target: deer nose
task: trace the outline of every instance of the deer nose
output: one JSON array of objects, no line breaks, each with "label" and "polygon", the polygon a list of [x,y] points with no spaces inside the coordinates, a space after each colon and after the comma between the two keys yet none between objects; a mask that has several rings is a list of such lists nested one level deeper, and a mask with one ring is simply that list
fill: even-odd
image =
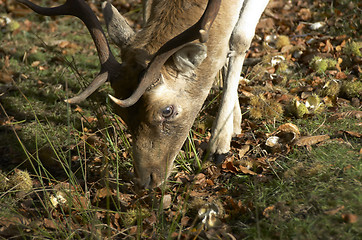
[{"label": "deer nose", "polygon": [[157,186],[158,185],[156,181],[155,173],[150,173],[149,175],[143,176],[139,176],[137,183],[139,189],[151,189]]}]

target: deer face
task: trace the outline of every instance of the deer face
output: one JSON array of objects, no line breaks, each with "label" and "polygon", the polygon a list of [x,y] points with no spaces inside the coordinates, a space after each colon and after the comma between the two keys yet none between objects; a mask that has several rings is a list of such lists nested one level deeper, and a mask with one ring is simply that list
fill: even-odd
[{"label": "deer face", "polygon": [[[152,188],[160,185],[169,175],[172,169],[173,162],[184,142],[203,101],[204,94],[195,94],[195,89],[200,88],[197,84],[197,68],[207,56],[206,45],[200,44],[190,43],[171,56],[169,60],[164,66],[158,79],[143,95],[134,105],[126,108],[117,108],[117,112],[125,121],[133,137],[133,160],[136,177],[136,183],[142,188]],[[123,97],[119,95],[115,86],[116,97]],[[119,89],[125,89],[124,86]]]},{"label": "deer face", "polygon": [[[110,81],[114,90],[116,97],[110,96],[116,104],[116,110],[126,123],[133,137],[133,144],[134,166],[138,185],[143,188],[150,188],[160,185],[170,174],[174,158],[181,147],[201,106],[209,88],[200,85],[198,67],[207,56],[207,50],[204,44],[208,39],[209,30],[219,10],[221,0],[208,0],[205,10],[196,23],[191,19],[188,28],[171,39],[167,38],[167,32],[160,35],[154,33],[155,26],[159,29],[159,24],[154,25],[149,32],[153,43],[138,44],[133,41],[136,35],[121,15],[108,1],[103,3],[103,11],[110,38],[121,48],[123,61],[120,65],[114,57],[110,49],[101,25],[91,9],[84,0],[67,0],[63,5],[53,8],[45,8],[34,4],[28,0],[17,0],[40,14],[49,16],[60,15],[72,15],[81,19],[87,27],[92,37],[98,52],[101,68],[100,72],[90,85],[79,95],[68,100],[69,103],[77,103],[85,99],[106,81]],[[171,2],[174,9],[171,19],[181,10],[180,5],[181,1],[154,1],[159,3],[163,8],[159,9],[161,16],[171,11],[167,8],[162,3]],[[183,4],[203,12],[206,1],[201,0],[202,4],[195,2]],[[151,55],[148,51],[151,47],[146,45],[155,45]],[[173,23],[171,28],[181,24]],[[126,49],[133,44],[130,51]],[[192,10],[188,9],[188,14]]]}]

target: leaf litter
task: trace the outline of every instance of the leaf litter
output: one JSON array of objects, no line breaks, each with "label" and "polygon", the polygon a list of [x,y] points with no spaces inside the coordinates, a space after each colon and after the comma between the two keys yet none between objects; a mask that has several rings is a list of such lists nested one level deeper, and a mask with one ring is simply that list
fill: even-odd
[{"label": "leaf litter", "polygon": [[[13,195],[17,197],[18,216],[0,217],[0,236],[7,237],[32,232],[37,228],[43,228],[56,232],[63,231],[71,218],[70,230],[84,229],[78,237],[95,236],[115,236],[110,238],[158,238],[156,224],[162,219],[171,225],[174,221],[180,221],[181,229],[171,233],[172,238],[239,239],[227,221],[255,210],[254,203],[243,201],[225,186],[226,178],[242,175],[262,181],[268,181],[278,166],[277,162],[296,148],[306,148],[326,142],[336,137],[328,134],[312,135],[304,132],[294,123],[296,119],[311,119],[327,113],[329,122],[351,118],[361,119],[361,110],[344,111],[339,109],[352,106],[360,110],[362,93],[361,74],[361,40],[358,36],[358,16],[352,15],[343,23],[344,15],[337,7],[332,18],[316,11],[324,3],[299,1],[294,4],[279,0],[271,1],[257,28],[256,36],[248,53],[239,90],[239,98],[243,113],[242,133],[232,139],[231,150],[220,166],[207,163],[196,173],[186,169],[178,169],[176,174],[172,175],[166,190],[160,189],[137,194],[130,183],[129,168],[119,168],[121,179],[116,176],[115,170],[104,164],[104,149],[110,148],[96,127],[83,128],[81,133],[73,132],[71,136],[78,137],[83,140],[70,151],[74,164],[73,168],[79,171],[83,159],[89,159],[87,181],[79,180],[75,188],[68,182],[50,181],[42,185],[35,176],[27,175],[26,186],[19,188],[17,184],[3,184],[2,196]],[[8,12],[1,18],[0,25],[3,34],[14,35],[37,28],[36,20],[24,20],[18,16],[30,15],[30,11],[10,2],[0,1],[0,6],[7,6]],[[1,65],[0,88],[17,80],[16,76],[25,74],[16,69],[11,61],[12,51],[10,42],[6,42],[0,48]],[[208,141],[209,121],[215,114],[215,103],[210,102],[210,106],[201,113],[200,119],[204,119],[196,128],[194,137],[197,153],[202,154]],[[57,48],[61,55],[73,54],[84,47],[67,39],[45,41],[49,48]],[[359,216],[345,211],[342,206],[324,213],[334,215],[343,212],[341,218],[346,223],[356,223]],[[287,215],[288,210],[282,202],[264,208],[261,215],[268,219],[275,210]],[[140,7],[140,1],[112,1],[123,13]],[[98,224],[108,224],[109,228],[99,228],[92,233],[94,227],[81,218],[92,211]],[[54,159],[54,149],[44,148],[40,154],[47,166]],[[0,114],[0,126],[9,128],[18,120],[13,116],[7,118]],[[36,60],[29,64],[40,71],[48,70],[44,61]],[[103,117],[84,116],[85,121],[97,126]],[[13,173],[0,175],[5,183],[10,179],[15,179],[20,170],[16,169]],[[339,129],[342,133],[354,138],[361,138],[361,132]],[[136,28],[140,28],[140,19],[129,15],[130,21]],[[50,33],[59,31],[57,22],[48,24]],[[34,45],[29,54],[37,54],[42,49]],[[129,149],[123,149],[123,162],[129,157]],[[83,114],[82,106],[76,106],[72,111]],[[340,35],[335,29],[347,27],[346,31]],[[100,15],[99,6],[92,3],[92,8]],[[350,2],[347,7],[360,7],[358,3]],[[266,126],[275,126],[276,131],[267,131]],[[62,164],[56,161],[53,168],[62,168]],[[110,161],[116,161],[118,156],[110,154]],[[236,187],[241,194],[244,187],[240,185]],[[3,90],[0,96],[8,94],[8,90]],[[111,117],[110,122],[122,121]],[[104,177],[110,182],[108,186],[104,181]],[[297,78],[295,72],[304,77]],[[24,54],[24,61],[29,57]]]}]

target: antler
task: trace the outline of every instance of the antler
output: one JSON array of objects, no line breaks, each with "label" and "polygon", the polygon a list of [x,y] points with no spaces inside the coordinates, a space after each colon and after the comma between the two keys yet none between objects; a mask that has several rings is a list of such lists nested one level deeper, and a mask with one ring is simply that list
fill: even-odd
[{"label": "antler", "polygon": [[173,38],[167,42],[158,50],[148,66],[143,76],[142,77],[139,85],[132,95],[128,98],[123,100],[118,99],[110,95],[109,96],[116,104],[122,107],[127,107],[131,106],[137,102],[148,88],[158,79],[162,67],[168,59],[172,55],[183,47],[188,43],[193,41],[197,39],[204,44],[208,39],[208,34],[212,24],[215,19],[220,7],[221,0],[209,0],[206,8],[202,16],[199,21],[189,28],[180,34]]},{"label": "antler", "polygon": [[84,100],[94,92],[108,80],[116,79],[120,74],[121,64],[118,63],[111,51],[107,40],[103,31],[100,23],[94,13],[84,0],[67,0],[64,4],[57,7],[47,8],[39,6],[27,0],[16,0],[30,8],[35,12],[39,14],[48,16],[65,15],[70,15],[75,16],[82,20],[88,29],[91,35],[96,47],[101,65],[100,73],[96,77],[83,92],[76,96],[67,100],[68,103],[78,103]]}]

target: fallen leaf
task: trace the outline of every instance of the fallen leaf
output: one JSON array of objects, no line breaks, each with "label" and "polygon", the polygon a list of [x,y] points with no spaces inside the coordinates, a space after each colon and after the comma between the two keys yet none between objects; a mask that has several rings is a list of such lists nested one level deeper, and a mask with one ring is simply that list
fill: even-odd
[{"label": "fallen leaf", "polygon": [[298,135],[300,135],[300,133],[299,129],[295,124],[291,123],[287,123],[280,125],[278,128],[279,131],[290,132],[292,132]]},{"label": "fallen leaf", "polygon": [[350,117],[356,117],[354,118],[358,119],[362,118],[362,111],[354,110],[355,111],[351,111],[339,113],[333,114],[332,116],[333,120],[335,118],[340,119]]},{"label": "fallen leaf", "polygon": [[54,221],[56,220],[52,220],[48,218],[45,218],[43,219],[44,227],[49,229],[54,230],[58,229],[58,226],[56,225]]},{"label": "fallen leaf", "polygon": [[270,216],[270,214],[273,210],[274,212],[275,206],[276,205],[272,205],[268,207],[266,207],[263,211],[263,216],[266,216],[264,217],[269,218]]},{"label": "fallen leaf", "polygon": [[304,136],[295,141],[295,145],[300,146],[308,146],[316,144],[324,141],[330,139],[330,136],[328,135],[318,135],[316,136]]},{"label": "fallen leaf", "polygon": [[356,223],[358,220],[358,216],[354,214],[350,213],[345,213],[347,214],[342,214],[342,218],[344,222],[349,223]]},{"label": "fallen leaf", "polygon": [[239,150],[238,155],[239,159],[240,159],[249,151],[250,147],[250,145],[243,145]]},{"label": "fallen leaf", "polygon": [[357,132],[351,131],[343,131],[343,132],[348,134],[349,135],[354,137],[361,138],[362,136],[362,134]]},{"label": "fallen leaf", "polygon": [[168,195],[164,195],[162,201],[163,205],[163,209],[167,209],[170,208],[172,202],[172,198],[170,194],[166,194]]},{"label": "fallen leaf", "polygon": [[183,216],[185,217],[182,217],[180,222],[182,226],[187,226],[188,223],[190,219],[188,216]]},{"label": "fallen leaf", "polygon": [[337,213],[345,208],[344,206],[342,206],[338,207],[338,208],[326,211],[324,213],[328,215],[333,215],[337,214]]},{"label": "fallen leaf", "polygon": [[96,198],[104,198],[108,196],[111,196],[112,194],[111,190],[109,188],[105,187],[103,188],[102,188],[98,190],[97,191],[95,199]]},{"label": "fallen leaf", "polygon": [[227,172],[238,172],[237,166],[236,168],[233,163],[232,158],[227,158],[222,164],[222,166],[221,166],[224,171]]},{"label": "fallen leaf", "polygon": [[83,109],[77,105],[75,109],[73,110],[76,112],[82,113],[83,111]]},{"label": "fallen leaf", "polygon": [[240,165],[239,168],[242,173],[247,174],[253,175],[257,175],[258,174],[250,170],[246,167]]},{"label": "fallen leaf", "polygon": [[338,72],[335,77],[336,77],[336,79],[342,80],[347,78],[347,75],[343,72]]},{"label": "fallen leaf", "polygon": [[40,65],[40,61],[34,61],[33,63],[32,61],[31,67],[36,67]]}]

